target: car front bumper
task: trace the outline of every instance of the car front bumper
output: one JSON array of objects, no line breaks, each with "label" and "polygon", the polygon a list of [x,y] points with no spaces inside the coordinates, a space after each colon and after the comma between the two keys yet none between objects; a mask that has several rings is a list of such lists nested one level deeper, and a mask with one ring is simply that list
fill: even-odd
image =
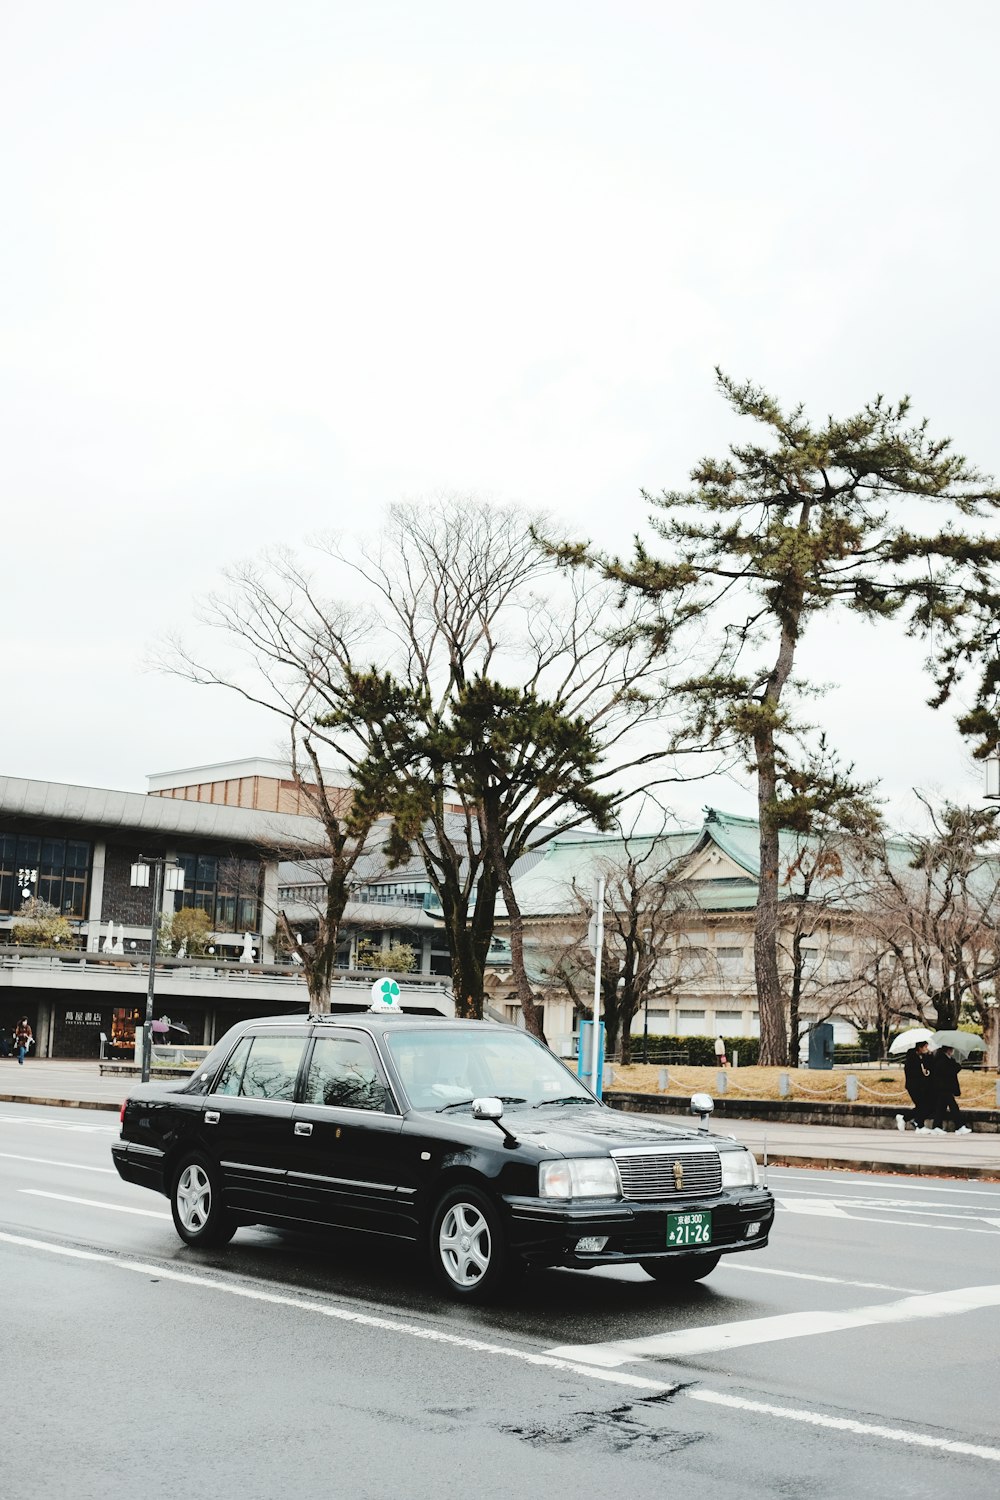
[{"label": "car front bumper", "polygon": [[[681,1198],[651,1202],[627,1200],[577,1202],[507,1197],[505,1203],[509,1217],[511,1249],[527,1264],[585,1267],[694,1255],[723,1254],[762,1248],[767,1242],[774,1216],[774,1200],[768,1191],[755,1189],[718,1194],[710,1198]],[[677,1248],[667,1245],[667,1215],[708,1210],[712,1212],[712,1238],[710,1244]],[[599,1251],[578,1250],[579,1240],[606,1236],[607,1244]]]}]

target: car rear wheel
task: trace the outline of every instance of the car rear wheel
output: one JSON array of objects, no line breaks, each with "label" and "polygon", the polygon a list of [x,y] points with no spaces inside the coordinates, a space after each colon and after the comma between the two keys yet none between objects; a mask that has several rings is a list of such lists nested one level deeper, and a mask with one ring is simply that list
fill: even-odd
[{"label": "car rear wheel", "polygon": [[499,1213],[494,1203],[486,1194],[470,1185],[450,1189],[439,1201],[431,1221],[430,1244],[432,1269],[437,1281],[450,1295],[466,1301],[486,1300],[500,1289],[510,1274],[510,1262]]},{"label": "car rear wheel", "polygon": [[235,1221],[225,1208],[217,1171],[202,1155],[191,1155],[181,1162],[175,1175],[171,1192],[172,1215],[177,1233],[188,1245],[204,1247],[220,1246],[229,1242],[237,1227]]},{"label": "car rear wheel", "polygon": [[665,1283],[673,1283],[681,1285],[702,1279],[711,1273],[717,1266],[721,1257],[721,1253],[677,1256],[653,1260],[644,1260],[640,1262],[643,1270],[655,1280]]}]

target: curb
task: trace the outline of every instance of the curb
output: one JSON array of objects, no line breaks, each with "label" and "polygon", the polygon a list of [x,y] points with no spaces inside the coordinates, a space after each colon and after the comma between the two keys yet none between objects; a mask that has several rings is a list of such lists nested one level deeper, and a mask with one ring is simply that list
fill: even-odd
[{"label": "curb", "polygon": [[7,1094],[0,1094],[0,1103],[11,1103],[25,1105],[57,1107],[75,1109],[113,1111],[117,1113],[122,1105],[109,1101],[93,1101]]},{"label": "curb", "polygon": [[915,1162],[888,1162],[883,1160],[816,1157],[779,1152],[775,1153],[768,1150],[768,1166],[870,1173],[876,1175],[930,1177],[947,1179],[978,1180],[990,1182],[1000,1181],[1000,1166],[991,1167],[938,1165]]}]

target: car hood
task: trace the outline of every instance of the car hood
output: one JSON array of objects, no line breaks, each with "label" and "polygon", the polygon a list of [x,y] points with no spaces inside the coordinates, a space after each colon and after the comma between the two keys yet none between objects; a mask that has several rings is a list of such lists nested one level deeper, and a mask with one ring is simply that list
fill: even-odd
[{"label": "car hood", "polygon": [[647,1146],[668,1149],[687,1143],[702,1143],[707,1147],[716,1147],[720,1139],[679,1123],[673,1124],[661,1119],[590,1107],[557,1106],[533,1111],[512,1110],[504,1115],[504,1123],[521,1141],[530,1142],[571,1155],[592,1154],[626,1148]]}]

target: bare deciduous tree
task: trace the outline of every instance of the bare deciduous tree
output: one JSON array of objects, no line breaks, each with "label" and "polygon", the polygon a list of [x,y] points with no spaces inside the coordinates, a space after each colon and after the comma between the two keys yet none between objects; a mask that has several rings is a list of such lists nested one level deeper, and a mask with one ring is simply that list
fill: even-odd
[{"label": "bare deciduous tree", "polygon": [[[390,506],[376,545],[357,550],[329,540],[321,546],[340,586],[323,590],[288,552],[231,573],[229,591],[210,600],[203,617],[234,641],[243,659],[213,669],[176,644],[168,664],[191,681],[227,687],[285,717],[297,742],[330,748],[351,777],[351,813],[318,811],[335,857],[371,837],[380,813],[392,815],[386,850],[393,861],[419,851],[440,900],[452,958],[452,982],[458,1014],[482,1015],[484,971],[499,890],[507,896],[520,998],[529,1028],[539,1029],[518,943],[521,924],[509,871],[520,857],[559,830],[603,819],[634,780],[662,759],[662,747],[642,737],[665,709],[664,680],[677,624],[636,598],[621,606],[611,585],[556,566],[518,508],[454,496],[439,502]],[[365,597],[348,605],[343,580],[352,578]],[[336,900],[326,924],[331,933]]]},{"label": "bare deciduous tree", "polygon": [[1000,834],[997,810],[942,805],[937,809],[925,800],[932,831],[902,840],[881,839],[874,845],[875,884],[866,915],[867,941],[884,974],[891,973],[893,989],[900,997],[900,1014],[919,1023],[932,1022],[937,1029],[955,1028],[965,1013],[980,1023],[995,1053],[996,984],[1000,966]]}]

